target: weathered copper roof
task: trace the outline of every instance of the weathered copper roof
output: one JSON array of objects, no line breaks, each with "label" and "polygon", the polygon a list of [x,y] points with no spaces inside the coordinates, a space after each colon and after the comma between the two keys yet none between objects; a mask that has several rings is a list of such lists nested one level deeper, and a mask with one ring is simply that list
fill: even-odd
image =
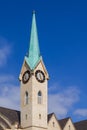
[{"label": "weathered copper roof", "polygon": [[37,30],[36,22],[35,15],[35,10],[33,13],[32,24],[31,31],[30,42],[30,46],[28,56],[25,57],[25,59],[31,70],[33,70],[39,62],[41,58],[40,53],[39,44]]}]

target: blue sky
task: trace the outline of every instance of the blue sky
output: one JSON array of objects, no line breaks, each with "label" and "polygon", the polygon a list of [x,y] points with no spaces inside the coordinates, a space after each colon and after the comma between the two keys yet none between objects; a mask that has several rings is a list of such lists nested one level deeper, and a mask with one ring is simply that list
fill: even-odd
[{"label": "blue sky", "polygon": [[87,102],[86,104],[87,96],[87,2],[83,0],[72,0],[74,1],[64,0],[61,1],[57,0],[24,0],[12,0],[14,1],[8,0],[0,1],[0,106],[12,108],[19,109],[20,105],[20,99],[19,101],[20,93],[20,86],[18,78],[23,61],[25,55],[28,51],[30,34],[32,15],[32,11],[36,9],[36,17],[38,32],[39,41],[41,54],[50,76],[49,85],[49,112],[55,112],[58,118],[59,119],[64,118],[70,116],[72,117],[73,121],[77,121],[87,119]]}]

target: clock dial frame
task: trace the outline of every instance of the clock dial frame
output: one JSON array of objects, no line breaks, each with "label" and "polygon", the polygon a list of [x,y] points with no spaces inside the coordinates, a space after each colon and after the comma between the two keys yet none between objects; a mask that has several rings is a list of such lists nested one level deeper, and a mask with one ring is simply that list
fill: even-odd
[{"label": "clock dial frame", "polygon": [[43,83],[45,80],[45,76],[43,72],[44,71],[38,70],[35,72],[35,76],[37,80],[41,83]]},{"label": "clock dial frame", "polygon": [[22,78],[22,81],[25,85],[27,83],[30,78],[30,71],[28,70],[26,71],[25,71]]}]

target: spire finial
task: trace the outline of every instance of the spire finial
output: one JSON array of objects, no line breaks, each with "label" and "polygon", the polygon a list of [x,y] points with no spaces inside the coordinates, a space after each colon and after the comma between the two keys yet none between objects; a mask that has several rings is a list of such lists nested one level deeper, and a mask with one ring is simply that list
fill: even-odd
[{"label": "spire finial", "polygon": [[34,15],[36,13],[34,9],[33,12]]}]

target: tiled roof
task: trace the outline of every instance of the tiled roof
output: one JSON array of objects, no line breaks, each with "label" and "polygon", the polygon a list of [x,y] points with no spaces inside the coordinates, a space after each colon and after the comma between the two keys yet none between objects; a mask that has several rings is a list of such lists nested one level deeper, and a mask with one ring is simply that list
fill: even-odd
[{"label": "tiled roof", "polygon": [[[13,125],[14,124],[17,122],[19,125],[20,123],[20,112],[19,111],[6,108],[0,107],[0,123],[4,125],[6,127],[4,128],[9,128],[10,127],[9,124]],[[0,128],[0,130],[1,130],[1,129]]]},{"label": "tiled roof", "polygon": [[[10,109],[2,107],[0,107],[0,130],[4,130],[3,129],[2,125],[4,125],[5,128],[10,128],[9,124],[8,123],[9,121],[11,125],[15,124],[17,122],[19,125],[20,127],[20,111]],[[87,130],[87,120],[85,120],[78,122],[74,123],[74,125],[76,129],[77,130]],[[70,118],[69,116],[68,118],[66,118],[59,120],[58,121],[62,129],[64,128],[67,122]],[[52,115],[56,115],[53,113],[49,114],[48,115],[48,123],[50,119],[51,119]]]},{"label": "tiled roof", "polygon": [[[9,128],[10,130],[10,127],[4,119],[0,117],[0,124],[4,125],[5,128]],[[0,130],[1,130],[1,129],[0,128]]]},{"label": "tiled roof", "polygon": [[3,129],[0,125],[0,130],[4,130]]},{"label": "tiled roof", "polygon": [[76,128],[76,130],[87,130],[87,120],[82,120],[84,121],[80,121],[75,123],[74,124]]},{"label": "tiled roof", "polygon": [[48,113],[48,123],[49,121],[54,113],[50,113],[49,115]]},{"label": "tiled roof", "polygon": [[58,121],[62,129],[64,128],[66,124],[70,117],[66,118],[59,120]]}]

